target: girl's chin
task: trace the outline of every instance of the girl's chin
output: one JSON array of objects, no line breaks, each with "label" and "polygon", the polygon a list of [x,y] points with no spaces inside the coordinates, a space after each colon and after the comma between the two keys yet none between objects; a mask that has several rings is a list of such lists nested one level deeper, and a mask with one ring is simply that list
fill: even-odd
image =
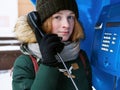
[{"label": "girl's chin", "polygon": [[68,38],[62,38],[63,43],[64,42],[68,40]]}]

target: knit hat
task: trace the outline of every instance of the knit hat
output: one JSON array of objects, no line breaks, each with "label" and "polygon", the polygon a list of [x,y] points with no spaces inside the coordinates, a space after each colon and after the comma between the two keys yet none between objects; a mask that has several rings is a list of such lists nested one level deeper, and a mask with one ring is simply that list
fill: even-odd
[{"label": "knit hat", "polygon": [[74,12],[77,18],[78,18],[78,8],[75,0],[37,0],[36,6],[36,10],[38,11],[39,16],[41,20],[41,22],[43,22],[52,15],[61,10],[70,10]]}]

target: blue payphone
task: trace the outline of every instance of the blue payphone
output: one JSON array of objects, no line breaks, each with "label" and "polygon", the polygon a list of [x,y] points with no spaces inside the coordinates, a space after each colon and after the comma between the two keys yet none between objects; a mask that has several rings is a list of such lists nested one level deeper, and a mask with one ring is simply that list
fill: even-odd
[{"label": "blue payphone", "polygon": [[97,90],[120,90],[120,3],[115,3],[117,4],[113,4],[105,6],[104,6],[102,10],[98,20],[95,26],[94,38],[93,43],[91,57],[91,62],[93,69],[93,84],[96,89]]},{"label": "blue payphone", "polygon": [[116,3],[118,4],[110,5],[103,7],[103,9],[100,15],[100,19],[99,17],[97,24],[96,22],[95,31],[93,44],[92,55],[92,61],[91,61],[93,65],[93,66],[113,75],[120,76],[120,10],[119,12],[120,8],[120,3]]}]

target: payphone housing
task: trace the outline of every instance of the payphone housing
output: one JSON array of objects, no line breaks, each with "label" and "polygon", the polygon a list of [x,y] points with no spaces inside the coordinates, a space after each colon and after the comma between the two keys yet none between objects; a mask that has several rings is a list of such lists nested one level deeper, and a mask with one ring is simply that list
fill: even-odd
[{"label": "payphone housing", "polygon": [[97,23],[96,22],[94,37],[93,45],[92,49],[91,62],[93,66],[102,70],[106,72],[116,76],[120,76],[120,3],[116,3],[118,4],[110,5],[106,6],[103,8]]}]

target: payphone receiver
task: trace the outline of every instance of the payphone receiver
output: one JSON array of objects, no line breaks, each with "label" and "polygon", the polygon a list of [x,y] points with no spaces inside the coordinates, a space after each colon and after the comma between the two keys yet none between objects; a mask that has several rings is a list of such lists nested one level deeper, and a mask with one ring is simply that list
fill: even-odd
[{"label": "payphone receiver", "polygon": [[113,75],[120,76],[120,69],[119,71],[120,67],[120,14],[119,10],[120,6],[120,3],[116,3],[118,4],[110,5],[103,7],[102,11],[98,20],[95,27],[94,39],[93,43],[92,52],[92,58],[91,56],[92,60],[91,61],[94,67],[98,68],[108,73]]},{"label": "payphone receiver", "polygon": [[41,29],[41,25],[40,18],[38,18],[39,16],[37,12],[35,11],[31,11],[33,12],[28,13],[27,18],[28,23],[32,29],[35,34],[36,38],[36,39],[40,39],[36,41],[38,41],[39,45],[42,38],[45,34],[45,32]]}]

